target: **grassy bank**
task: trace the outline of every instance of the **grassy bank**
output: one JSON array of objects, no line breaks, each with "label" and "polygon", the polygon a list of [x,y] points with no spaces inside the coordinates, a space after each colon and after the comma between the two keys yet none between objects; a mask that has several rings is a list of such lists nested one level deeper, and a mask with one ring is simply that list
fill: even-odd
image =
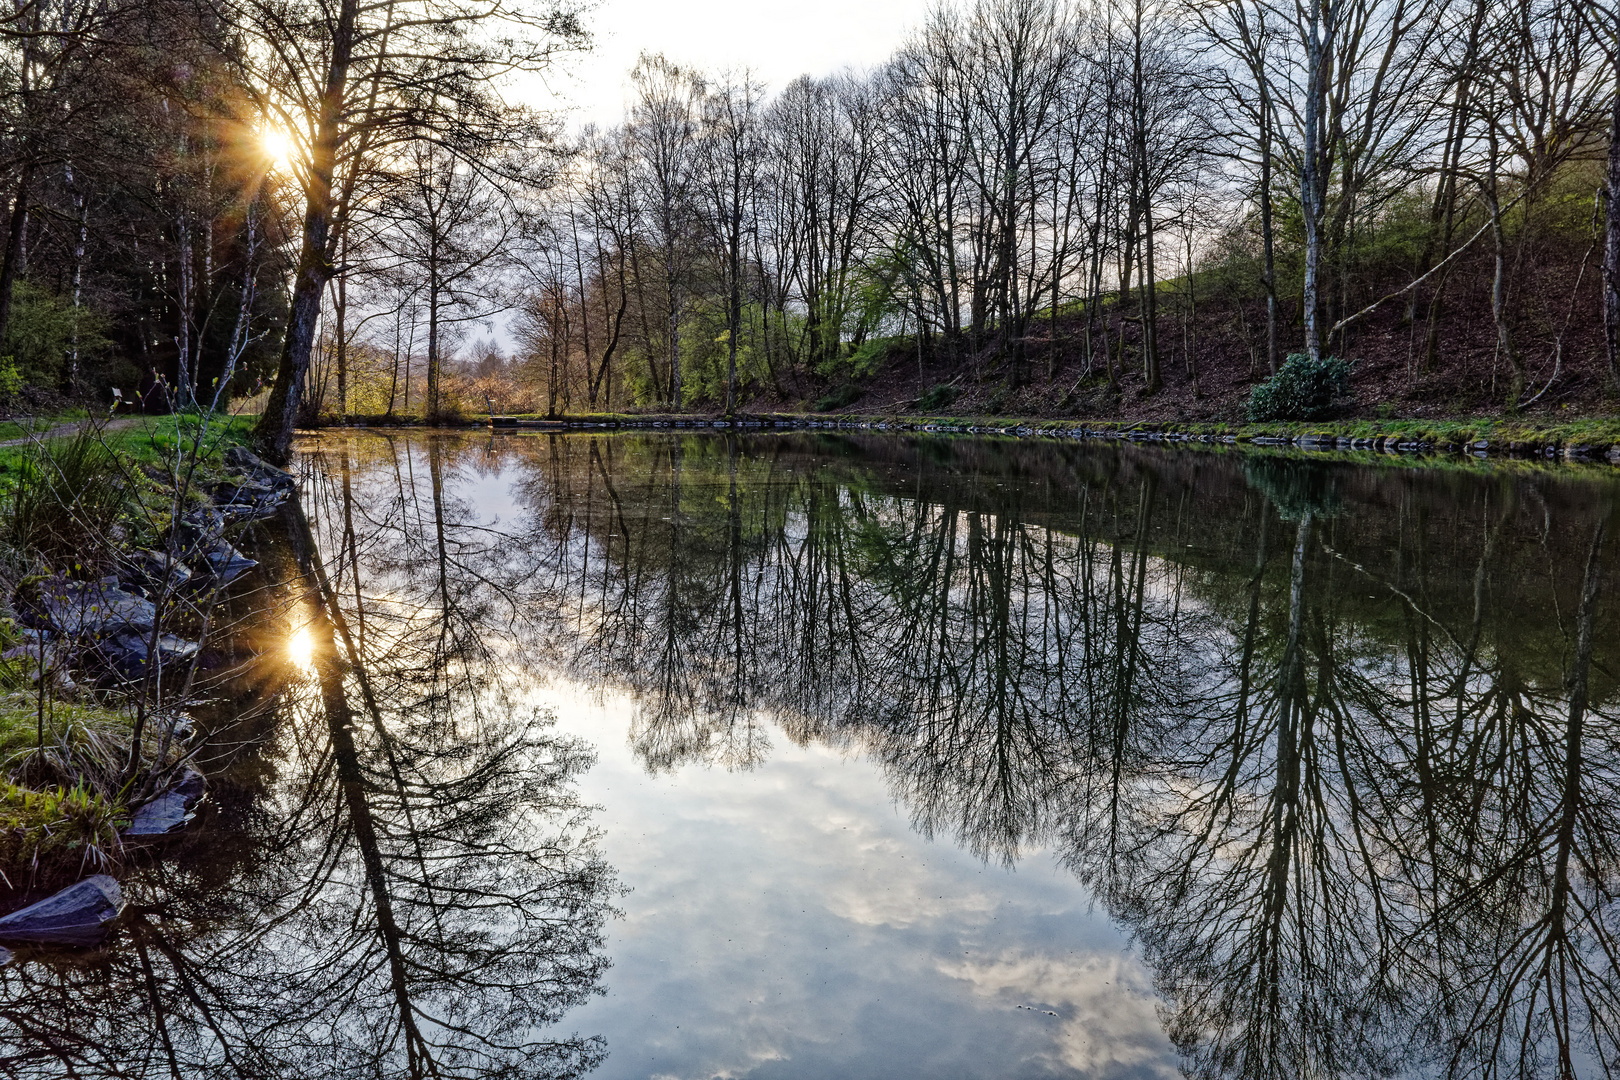
[{"label": "grassy bank", "polygon": [[82,423],[74,432],[0,448],[0,807],[0,885],[24,891],[64,884],[92,872],[117,871],[125,852],[120,834],[137,808],[173,783],[186,756],[177,731],[186,702],[174,698],[188,664],[206,638],[220,588],[205,583],[201,592],[171,567],[211,557],[198,544],[197,512],[213,513],[207,491],[230,478],[223,452],[246,441],[253,419],[183,415]]}]

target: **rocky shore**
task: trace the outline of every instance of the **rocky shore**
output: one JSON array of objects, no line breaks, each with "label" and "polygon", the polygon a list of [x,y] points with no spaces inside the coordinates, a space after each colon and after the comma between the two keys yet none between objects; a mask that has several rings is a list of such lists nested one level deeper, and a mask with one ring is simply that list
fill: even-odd
[{"label": "rocky shore", "polygon": [[[213,457],[201,468],[166,473],[149,465],[139,467],[149,495],[141,505],[184,508],[146,533],[158,542],[142,547],[121,522],[105,522],[107,542],[92,578],[78,562],[25,576],[8,597],[10,635],[17,641],[0,656],[13,682],[12,705],[39,708],[39,744],[10,752],[11,793],[30,803],[22,780],[34,777],[47,793],[83,792],[81,801],[98,809],[99,849],[108,872],[94,873],[0,918],[0,946],[84,948],[103,941],[125,905],[115,871],[122,858],[107,858],[106,845],[122,855],[126,849],[151,846],[184,831],[208,793],[209,780],[193,766],[195,743],[201,738],[191,717],[197,672],[209,666],[210,635],[221,633],[213,613],[238,587],[247,585],[259,564],[231,542],[244,524],[274,515],[297,494],[293,477],[237,445]],[[78,719],[66,724],[51,765],[36,765],[29,755],[46,759],[46,716],[60,711]],[[125,767],[101,744],[124,730]],[[27,821],[6,822],[11,835],[28,831]],[[81,865],[93,869],[88,840]]]}]

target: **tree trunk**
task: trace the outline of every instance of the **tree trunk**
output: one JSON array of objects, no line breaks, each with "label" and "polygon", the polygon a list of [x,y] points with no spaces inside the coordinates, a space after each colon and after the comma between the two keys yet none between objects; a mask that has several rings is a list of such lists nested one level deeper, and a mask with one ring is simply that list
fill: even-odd
[{"label": "tree trunk", "polygon": [[[1610,378],[1614,388],[1620,392],[1620,92],[1614,97],[1607,175],[1606,247],[1604,264],[1605,298],[1604,313]],[[1614,49],[1615,83],[1620,86],[1620,44]]]},{"label": "tree trunk", "polygon": [[354,42],[358,0],[341,0],[327,79],[311,153],[301,245],[287,327],[276,378],[264,412],[254,430],[254,442],[260,453],[276,465],[287,464],[310,359],[322,296],[332,273],[330,245],[334,211],[332,192],[348,74]]},{"label": "tree trunk", "polygon": [[1266,294],[1267,323],[1266,336],[1266,360],[1269,373],[1274,376],[1278,370],[1278,302],[1275,267],[1274,211],[1272,196],[1272,121],[1268,93],[1262,99],[1262,127],[1260,205],[1263,252],[1263,282]]},{"label": "tree trunk", "polygon": [[0,342],[4,341],[9,325],[15,280],[20,270],[20,265],[25,257],[28,220],[28,208],[34,174],[34,164],[30,161],[22,166],[14,198],[6,248],[0,264]]},{"label": "tree trunk", "polygon": [[[348,385],[346,318],[346,267],[337,273],[335,312],[336,354],[335,356],[340,420],[346,420],[348,408],[347,390]],[[342,247],[344,260],[346,260],[347,242],[345,237]]]},{"label": "tree trunk", "polygon": [[1305,266],[1302,301],[1306,352],[1312,361],[1320,361],[1322,348],[1320,318],[1319,276],[1322,258],[1322,215],[1321,196],[1325,189],[1325,178],[1320,175],[1320,142],[1321,100],[1325,92],[1325,55],[1318,0],[1310,0],[1306,103],[1303,138],[1304,145],[1300,178],[1301,206],[1305,235]]}]

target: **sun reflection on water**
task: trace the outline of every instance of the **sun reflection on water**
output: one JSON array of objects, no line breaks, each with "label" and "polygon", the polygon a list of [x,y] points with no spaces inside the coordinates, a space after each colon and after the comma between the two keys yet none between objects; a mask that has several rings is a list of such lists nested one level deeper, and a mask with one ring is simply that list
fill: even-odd
[{"label": "sun reflection on water", "polygon": [[295,666],[308,675],[315,675],[315,669],[313,660],[314,644],[313,637],[307,625],[299,628],[288,640],[287,645],[289,659]]}]

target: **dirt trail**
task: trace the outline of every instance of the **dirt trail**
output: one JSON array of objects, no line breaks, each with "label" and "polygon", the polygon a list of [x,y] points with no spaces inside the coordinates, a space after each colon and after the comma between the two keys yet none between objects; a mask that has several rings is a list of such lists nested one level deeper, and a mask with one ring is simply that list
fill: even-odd
[{"label": "dirt trail", "polygon": [[[0,441],[0,448],[24,445],[36,440],[64,438],[75,434],[93,421],[87,418],[58,425],[44,431],[18,438]],[[128,428],[138,422],[142,417],[131,416],[108,420],[103,426],[103,430],[114,431]]]}]

